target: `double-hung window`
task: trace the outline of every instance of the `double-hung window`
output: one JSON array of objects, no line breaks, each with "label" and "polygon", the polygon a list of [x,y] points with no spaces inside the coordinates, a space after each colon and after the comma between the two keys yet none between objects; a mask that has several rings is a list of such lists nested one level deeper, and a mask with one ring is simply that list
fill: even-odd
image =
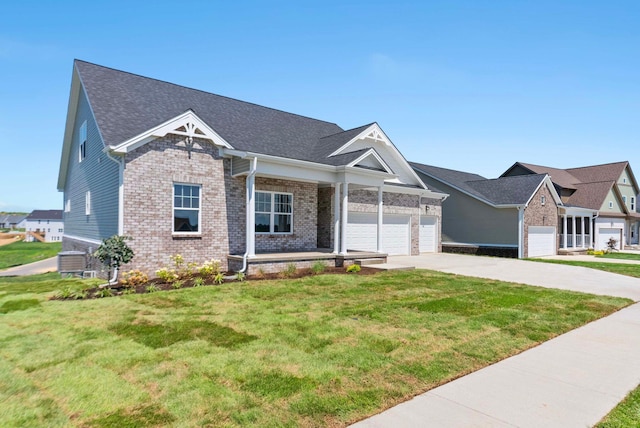
[{"label": "double-hung window", "polygon": [[635,211],[636,209],[636,204],[635,197],[632,196],[630,199],[630,205],[631,211]]},{"label": "double-hung window", "polygon": [[255,232],[267,234],[288,234],[292,233],[293,199],[293,195],[288,193],[264,192],[256,192],[255,207]]},{"label": "double-hung window", "polygon": [[80,127],[79,132],[79,162],[82,162],[86,157],[87,134],[87,123],[85,120]]},{"label": "double-hung window", "polygon": [[200,210],[201,188],[199,185],[185,184],[174,184],[173,189],[173,232],[179,234],[192,234],[201,232],[199,225],[200,223]]}]

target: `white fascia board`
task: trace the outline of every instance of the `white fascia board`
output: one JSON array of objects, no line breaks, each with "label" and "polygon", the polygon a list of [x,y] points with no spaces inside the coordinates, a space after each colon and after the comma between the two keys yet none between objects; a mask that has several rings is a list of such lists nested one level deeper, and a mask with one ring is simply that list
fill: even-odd
[{"label": "white fascia board", "polygon": [[[128,153],[153,140],[171,134],[183,135],[188,137],[206,139],[210,140],[215,145],[230,149],[234,148],[227,142],[192,111],[189,110],[134,137],[115,146],[109,148],[115,153]],[[175,131],[181,127],[189,124],[193,124],[205,134],[196,134],[192,132]]]},{"label": "white fascia board", "polygon": [[422,181],[404,157],[377,123],[373,123],[355,137],[329,155],[331,157],[340,154],[348,153],[346,149],[357,140],[365,139],[370,134],[373,132],[375,136],[375,140],[383,142],[390,150],[391,154],[395,157],[399,164],[403,166],[406,171],[415,179],[417,183],[425,189],[429,189]]},{"label": "white fascia board", "polygon": [[598,210],[588,209],[590,208],[577,207],[563,206],[559,208],[559,212],[568,215],[584,215],[597,216],[599,212]]},{"label": "white fascia board", "polygon": [[546,185],[552,196],[557,206],[562,206],[563,204],[561,199],[559,195],[558,195],[548,174],[545,174],[545,177],[544,177],[526,202],[525,207],[527,207],[533,198],[537,193],[542,186]]},{"label": "white fascia board", "polygon": [[63,140],[63,146],[60,165],[57,187],[58,191],[64,191],[70,158],[70,153],[72,144],[73,136],[74,123],[77,110],[80,92],[80,81],[74,66],[74,70],[72,74],[72,81],[70,91],[67,113],[65,129]]},{"label": "white fascia board", "polygon": [[98,245],[98,246],[102,244],[102,241],[89,238],[80,237],[72,235],[64,234],[63,233],[63,238],[67,238],[75,240],[89,243],[93,244]]},{"label": "white fascia board", "polygon": [[357,164],[367,157],[372,156],[378,161],[385,171],[389,174],[393,174],[392,170],[373,148],[371,148],[362,155],[355,160],[348,164],[347,166],[352,167],[356,167]]},{"label": "white fascia board", "polygon": [[329,171],[336,172],[336,167],[334,166],[321,164],[313,162],[281,157],[251,152],[241,151],[233,149],[223,149],[223,155],[228,156],[234,156],[242,158],[256,158],[260,160],[282,165],[292,165],[306,168]]},{"label": "white fascia board", "polygon": [[448,242],[442,242],[443,245],[449,245],[464,246],[475,247],[480,246],[484,247],[505,248],[518,248],[518,244],[499,244],[477,243],[468,243],[452,242],[446,241]]}]

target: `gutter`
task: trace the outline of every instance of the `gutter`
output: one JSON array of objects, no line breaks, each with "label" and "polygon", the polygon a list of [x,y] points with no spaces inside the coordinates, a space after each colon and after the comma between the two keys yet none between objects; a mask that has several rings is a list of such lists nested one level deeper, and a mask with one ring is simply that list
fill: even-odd
[{"label": "gutter", "polygon": [[[246,247],[245,252],[243,255],[243,265],[240,271],[238,271],[238,274],[243,274],[246,272],[248,263],[249,249],[250,236],[253,232],[253,220],[250,215],[249,199],[249,191],[247,188],[247,196],[246,219]],[[257,169],[257,157],[253,157],[251,160],[251,167],[246,179],[249,180],[254,180]],[[235,279],[239,275],[235,275],[230,277]]]}]

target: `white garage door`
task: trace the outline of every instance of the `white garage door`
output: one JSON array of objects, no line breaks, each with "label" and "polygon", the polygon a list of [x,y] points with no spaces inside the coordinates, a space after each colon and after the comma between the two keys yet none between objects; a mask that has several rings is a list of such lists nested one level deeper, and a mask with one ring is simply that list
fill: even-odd
[{"label": "white garage door", "polygon": [[[377,251],[377,213],[361,213],[349,212],[348,216],[347,235],[347,246],[349,250],[366,251]],[[382,237],[382,243],[383,251],[391,255],[407,255],[410,251],[410,216],[402,215],[385,215],[383,220]]]},{"label": "white garage door", "polygon": [[556,255],[556,234],[555,227],[537,226],[528,226],[528,257],[537,257],[551,255]]},{"label": "white garage door", "polygon": [[437,237],[437,218],[434,216],[424,216],[420,218],[419,240],[419,244],[420,252],[435,252],[437,247],[436,245]]},{"label": "white garage door", "polygon": [[608,248],[608,241],[612,238],[617,241],[616,248],[620,250],[621,229],[609,228],[600,228],[599,231],[598,241],[598,245],[596,249],[603,250]]}]

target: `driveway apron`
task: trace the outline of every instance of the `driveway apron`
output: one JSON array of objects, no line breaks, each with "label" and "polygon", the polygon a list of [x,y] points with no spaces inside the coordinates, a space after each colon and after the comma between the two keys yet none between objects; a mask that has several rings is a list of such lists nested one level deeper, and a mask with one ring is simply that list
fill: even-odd
[{"label": "driveway apron", "polygon": [[[359,428],[376,427],[592,427],[640,383],[640,302],[622,310],[553,339],[520,354],[509,358],[422,394],[408,401],[354,425]],[[393,257],[389,262],[452,273],[534,285],[630,298],[636,301],[640,300],[640,279],[582,268],[516,260],[446,254],[432,254],[412,257]]]}]

